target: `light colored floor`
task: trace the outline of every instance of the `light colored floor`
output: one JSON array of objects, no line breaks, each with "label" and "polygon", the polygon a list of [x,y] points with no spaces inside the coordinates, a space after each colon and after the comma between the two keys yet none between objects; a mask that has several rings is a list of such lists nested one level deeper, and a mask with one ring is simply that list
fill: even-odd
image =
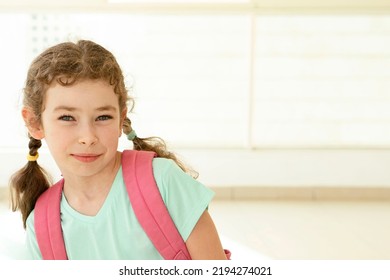
[{"label": "light colored floor", "polygon": [[[390,259],[390,201],[367,202],[319,201],[217,201],[212,202],[209,209],[220,234],[224,247],[233,251],[232,259],[297,259],[301,260],[312,259],[320,260],[325,259],[333,259],[337,260],[346,259]],[[0,204],[0,259],[13,259],[21,257],[24,235],[19,214],[10,212],[5,204]]]},{"label": "light colored floor", "polygon": [[[390,201],[354,201],[242,201],[238,202],[216,201],[209,207],[219,231],[226,240],[226,246],[229,246],[229,242],[234,241],[232,245],[233,251],[236,244],[255,251],[270,259],[291,259],[306,260],[310,259],[319,260],[329,259],[338,260],[348,259],[352,260],[381,259],[390,259]],[[239,253],[246,253],[241,251],[235,254],[235,258],[246,258]]]}]

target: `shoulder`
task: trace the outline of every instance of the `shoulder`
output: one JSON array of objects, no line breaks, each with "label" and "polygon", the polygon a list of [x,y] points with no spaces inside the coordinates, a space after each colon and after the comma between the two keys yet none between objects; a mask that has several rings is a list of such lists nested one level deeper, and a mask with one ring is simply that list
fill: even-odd
[{"label": "shoulder", "polygon": [[173,160],[164,158],[154,158],[152,163],[153,169],[153,174],[158,185],[165,185],[170,186],[178,184],[182,186],[187,185],[196,185],[203,186],[201,183],[182,170]]},{"label": "shoulder", "polygon": [[166,174],[167,170],[169,172],[183,172],[176,164],[173,160],[164,158],[154,158],[152,162],[153,167],[153,171],[154,175],[159,175]]},{"label": "shoulder", "polygon": [[32,229],[33,231],[34,227],[34,219],[35,209],[33,209],[28,216],[27,220],[26,221],[26,230],[30,230]]},{"label": "shoulder", "polygon": [[26,222],[26,249],[29,253],[26,253],[26,258],[31,259],[42,259],[42,258],[38,244],[36,239],[34,223],[34,216],[35,210],[33,210],[29,215]]},{"label": "shoulder", "polygon": [[177,203],[181,201],[187,204],[192,200],[195,204],[197,199],[203,200],[201,199],[208,198],[205,200],[210,200],[214,194],[211,190],[202,183],[183,171],[173,160],[162,158],[155,158],[152,163],[153,167],[153,174],[158,187],[165,203]]}]

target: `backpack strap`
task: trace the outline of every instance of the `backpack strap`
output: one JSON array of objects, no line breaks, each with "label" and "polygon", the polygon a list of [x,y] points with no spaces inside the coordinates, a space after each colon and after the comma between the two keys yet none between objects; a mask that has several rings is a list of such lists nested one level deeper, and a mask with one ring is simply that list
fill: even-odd
[{"label": "backpack strap", "polygon": [[62,179],[43,193],[38,199],[35,206],[34,215],[34,225],[37,242],[44,260],[68,260],[67,256],[61,227],[60,208],[60,204],[63,186],[63,179]]},{"label": "backpack strap", "polygon": [[139,222],[154,245],[164,259],[173,259],[178,260],[191,259],[186,246],[171,217],[161,196],[153,175],[152,160],[157,155],[153,152],[127,150],[122,152],[122,169],[124,181],[126,186],[131,204]]}]

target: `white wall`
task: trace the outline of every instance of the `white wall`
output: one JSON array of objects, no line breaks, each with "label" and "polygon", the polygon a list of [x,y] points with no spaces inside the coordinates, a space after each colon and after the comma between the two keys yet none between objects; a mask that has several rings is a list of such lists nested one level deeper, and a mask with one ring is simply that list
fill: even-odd
[{"label": "white wall", "polygon": [[[221,150],[211,149],[207,150],[203,149],[184,150],[180,149],[176,152],[188,163],[200,173],[199,180],[210,187],[324,187],[362,187],[366,188],[385,187],[390,187],[390,174],[388,170],[390,165],[390,151],[386,150],[258,150],[254,151],[241,149]],[[25,151],[0,151],[0,162],[5,163],[0,170],[0,186],[6,186],[10,175],[27,161]],[[40,164],[46,168],[56,180],[61,177],[51,158],[47,152],[42,151],[39,160]]]},{"label": "white wall", "polygon": [[[322,1],[295,1],[288,11],[282,9],[282,1],[274,2],[274,13],[264,11],[261,7],[272,7],[271,2],[259,1],[218,6],[197,5],[193,10],[184,6],[160,6],[155,9],[145,6],[108,6],[105,1],[89,2],[92,12],[71,1],[68,11],[61,10],[60,6],[39,1],[35,2],[13,1],[0,1],[0,31],[10,39],[0,45],[0,57],[6,67],[2,68],[1,77],[7,77],[2,95],[6,97],[0,105],[3,127],[0,143],[0,186],[6,185],[10,174],[25,162],[27,147],[24,127],[20,120],[18,101],[27,67],[32,58],[44,48],[64,39],[87,38],[96,40],[114,52],[124,69],[129,84],[133,85],[136,107],[131,116],[135,128],[140,136],[158,135],[164,138],[200,172],[200,180],[211,186],[331,186],[390,187],[390,177],[387,167],[390,160],[390,74],[390,15],[387,1],[360,1],[354,6],[349,2],[330,1],[322,14]],[[47,153],[42,150],[40,161],[58,177],[58,172]],[[45,13],[36,12],[46,6]],[[112,31],[115,25],[121,32]],[[109,7],[109,13],[102,8]],[[9,24],[14,27],[10,33]]]}]

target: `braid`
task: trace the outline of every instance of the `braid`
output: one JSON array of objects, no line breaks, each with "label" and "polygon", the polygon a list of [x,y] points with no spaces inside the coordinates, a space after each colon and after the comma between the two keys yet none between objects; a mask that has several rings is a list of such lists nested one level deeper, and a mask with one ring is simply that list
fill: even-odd
[{"label": "braid", "polygon": [[145,151],[151,151],[156,153],[157,157],[171,159],[185,172],[189,174],[196,179],[198,177],[198,173],[192,169],[185,166],[185,164],[178,159],[176,155],[168,150],[165,142],[162,138],[158,137],[153,137],[141,138],[136,135],[131,125],[131,121],[127,116],[124,120],[122,128],[124,134],[129,136],[132,133],[131,141],[133,142],[133,146],[134,150]]},{"label": "braid", "polygon": [[30,136],[29,147],[29,155],[34,156],[36,156],[38,152],[38,150],[42,145],[42,144],[41,140],[38,140]]},{"label": "braid", "polygon": [[124,120],[122,127],[123,131],[124,134],[127,135],[133,130],[131,125],[131,121],[127,116]]},{"label": "braid", "polygon": [[[50,187],[51,183],[47,174],[43,168],[38,165],[37,161],[29,161],[26,165],[12,176],[10,180],[11,192],[11,205],[13,211],[20,210],[22,215],[23,225],[26,229],[26,220],[33,209],[38,198],[44,191]],[[41,140],[37,140],[30,136],[29,147],[29,156],[36,156],[40,147],[42,146]]]}]

